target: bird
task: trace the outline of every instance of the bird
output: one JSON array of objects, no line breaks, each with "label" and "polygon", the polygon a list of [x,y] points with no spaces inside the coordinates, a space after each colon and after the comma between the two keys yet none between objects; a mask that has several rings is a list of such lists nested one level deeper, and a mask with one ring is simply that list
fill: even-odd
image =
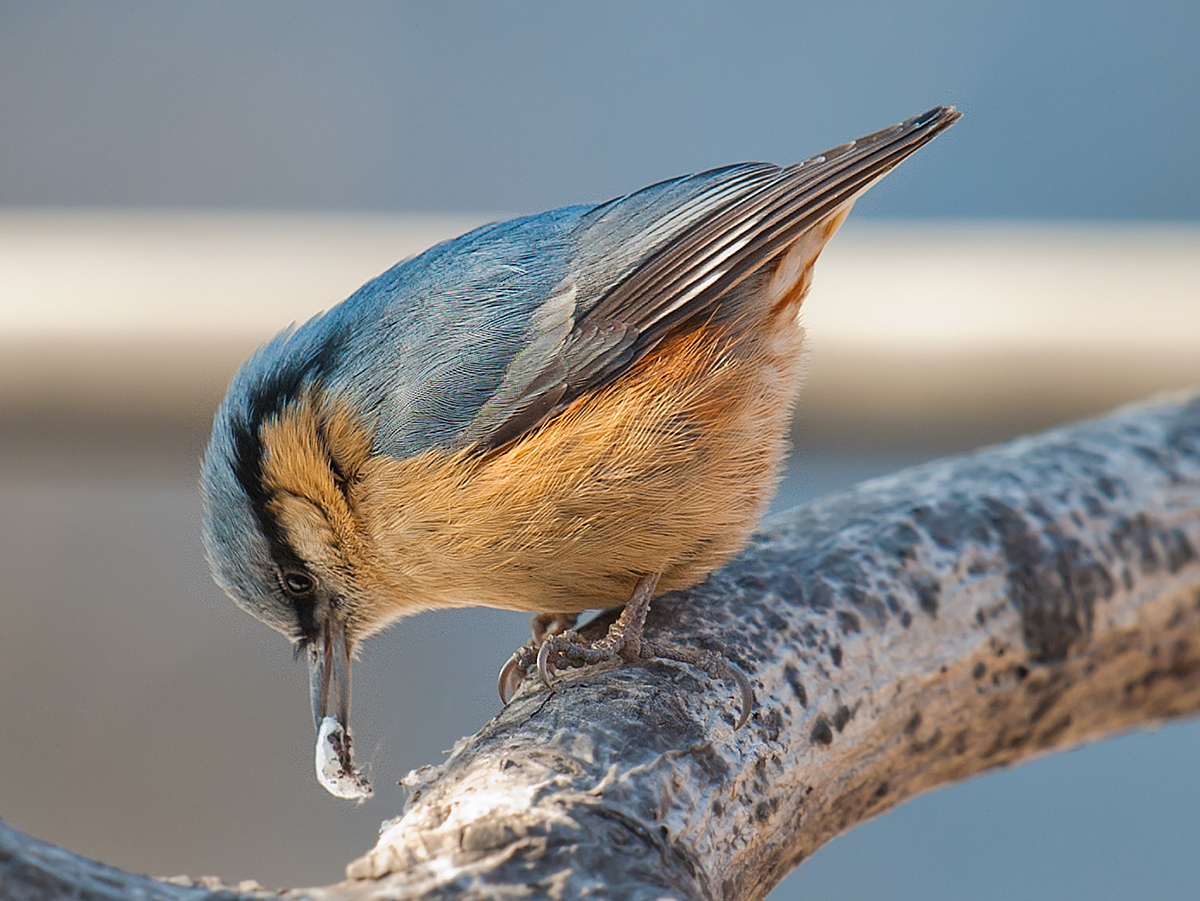
[{"label": "bird", "polygon": [[[547,685],[560,668],[659,654],[728,673],[713,656],[651,640],[642,627],[654,596],[696,584],[743,548],[766,510],[780,475],[801,372],[804,332],[798,317],[818,256],[864,190],[960,118],[954,107],[943,106],[795,164],[742,163],[670,179],[598,205],[574,206],[478,228],[393,266],[336,306],[264,344],[238,369],[217,412],[201,470],[202,535],[214,579],[239,606],[289,639],[308,659],[313,716],[319,727],[330,716],[349,733],[352,658],[362,642],[405,616],[432,609],[484,606],[533,613],[532,638],[500,672],[502,699],[536,666]],[[572,628],[580,612],[623,605],[623,611],[602,640],[587,643]]]}]

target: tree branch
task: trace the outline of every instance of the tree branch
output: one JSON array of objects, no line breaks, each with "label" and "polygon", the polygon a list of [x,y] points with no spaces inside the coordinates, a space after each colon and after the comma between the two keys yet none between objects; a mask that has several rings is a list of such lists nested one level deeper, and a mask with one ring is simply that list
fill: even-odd
[{"label": "tree branch", "polygon": [[[566,675],[552,693],[528,679],[511,705],[474,736],[459,743],[444,764],[415,771],[404,780],[412,793],[405,815],[387,826],[374,850],[348,867],[348,882],[304,891],[314,899],[581,896],[601,886],[606,897],[761,898],[793,867],[837,834],[917,793],[1002,765],[1200,708],[1200,399],[1200,394],[1174,398],[860,485],[788,513],[703,587],[655,600],[647,633],[659,639],[723,652],[753,677],[758,702],[748,725],[735,732],[736,690],[687,666],[668,662]],[[0,831],[0,890],[14,879],[11,836]]]}]

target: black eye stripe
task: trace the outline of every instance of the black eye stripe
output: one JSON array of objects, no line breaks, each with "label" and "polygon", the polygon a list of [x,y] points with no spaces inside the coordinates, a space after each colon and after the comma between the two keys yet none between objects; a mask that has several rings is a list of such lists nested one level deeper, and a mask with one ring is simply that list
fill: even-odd
[{"label": "black eye stripe", "polygon": [[315,577],[309,574],[298,561],[290,561],[289,564],[281,565],[278,571],[280,589],[295,612],[299,639],[303,644],[316,640],[319,631],[316,623],[315,612],[317,601],[317,583]]},{"label": "black eye stripe", "polygon": [[[249,382],[244,398],[234,400],[227,413],[232,448],[228,460],[234,476],[249,502],[251,510],[267,543],[269,553],[281,573],[304,570],[304,565],[290,547],[270,503],[270,493],[263,483],[264,448],[261,427],[309,390],[320,393],[325,378],[338,366],[342,352],[350,334],[348,326],[335,327],[314,348],[298,344],[294,336],[277,339],[276,350],[282,357],[280,364]],[[303,596],[295,596],[284,587],[280,588],[294,604],[301,633],[306,636],[316,635],[313,592]]]}]

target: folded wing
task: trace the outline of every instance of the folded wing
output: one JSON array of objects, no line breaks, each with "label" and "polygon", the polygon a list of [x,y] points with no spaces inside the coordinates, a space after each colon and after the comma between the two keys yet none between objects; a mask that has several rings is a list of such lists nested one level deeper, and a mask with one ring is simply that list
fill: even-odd
[{"label": "folded wing", "polygon": [[922,115],[784,168],[758,163],[737,165],[662,183],[587,211],[573,227],[574,256],[563,279],[531,318],[523,349],[508,363],[501,384],[457,438],[458,445],[490,449],[508,443],[564,409],[576,399],[615,380],[672,333],[721,313],[721,305],[741,283],[784,254],[807,230],[853,200],[903,160],[960,118],[952,107],[937,107]]}]

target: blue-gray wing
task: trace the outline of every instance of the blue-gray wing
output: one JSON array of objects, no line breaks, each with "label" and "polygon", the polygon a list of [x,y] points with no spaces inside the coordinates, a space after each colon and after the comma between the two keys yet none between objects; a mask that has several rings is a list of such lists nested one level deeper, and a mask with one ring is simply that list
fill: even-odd
[{"label": "blue-gray wing", "polygon": [[743,164],[661,183],[581,214],[569,229],[570,258],[561,277],[531,318],[523,346],[507,365],[499,387],[457,437],[457,444],[491,448],[506,444],[565,408],[574,400],[611,382],[676,330],[717,315],[737,315],[719,307],[737,300],[737,286],[783,254],[806,230],[858,196],[892,168],[960,118],[951,107],[939,108],[785,168],[764,164]]},{"label": "blue-gray wing", "polygon": [[636,359],[636,338],[643,319],[611,313],[589,318],[613,289],[685,229],[780,170],[768,164],[744,164],[660,183],[598,207],[569,208],[484,227],[435,247],[373,279],[343,303],[274,344],[284,370],[308,370],[301,361],[336,352],[336,363],[325,363],[322,378],[332,395],[349,400],[355,410],[369,417],[374,451],[405,459],[432,447],[494,447],[529,429],[578,395],[575,386],[613,378]]}]

